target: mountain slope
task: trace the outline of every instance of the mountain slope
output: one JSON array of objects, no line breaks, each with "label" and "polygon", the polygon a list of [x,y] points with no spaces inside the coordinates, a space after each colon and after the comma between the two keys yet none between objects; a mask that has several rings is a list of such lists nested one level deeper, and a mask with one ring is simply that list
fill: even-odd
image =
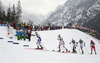
[{"label": "mountain slope", "polygon": [[[90,29],[93,29],[97,31],[100,33],[100,13],[98,13],[94,18],[90,20],[89,22],[83,24],[86,27],[90,28]],[[96,25],[95,24],[96,24]],[[95,26],[94,26],[95,25]]]},{"label": "mountain slope", "polygon": [[70,23],[75,24],[81,25],[82,27],[83,24],[88,22],[92,19],[99,13],[100,9],[100,0],[70,0],[66,1],[66,3],[61,7],[63,8],[61,8],[57,11],[52,14],[51,15],[47,20],[44,20],[46,21],[41,23],[44,25],[45,25],[49,23],[53,25],[64,26],[65,26]]}]

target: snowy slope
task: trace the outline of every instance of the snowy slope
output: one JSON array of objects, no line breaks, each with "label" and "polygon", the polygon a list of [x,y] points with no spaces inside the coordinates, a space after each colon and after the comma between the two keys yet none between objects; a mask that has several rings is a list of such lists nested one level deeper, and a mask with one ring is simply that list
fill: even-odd
[{"label": "snowy slope", "polygon": [[[78,54],[66,53],[51,52],[35,50],[27,50],[23,48],[35,48],[36,46],[36,39],[38,39],[32,36],[31,39],[30,43],[27,39],[26,41],[20,40],[18,41],[16,37],[13,35],[14,37],[13,39],[9,39],[9,37],[7,35],[7,28],[5,27],[1,27],[0,25],[0,37],[4,38],[5,39],[0,39],[0,63],[100,63],[100,59],[99,61],[100,55],[100,44],[97,42],[100,42],[100,41],[92,37],[91,36],[84,33],[75,29],[66,29],[51,31],[40,31],[38,32],[40,35],[42,39],[42,44],[49,50],[57,50],[58,42],[57,38],[58,34],[62,34],[61,35],[63,38],[66,44],[65,44],[67,48],[71,51],[71,46],[70,48],[69,42],[70,42],[72,38],[76,40],[77,41],[79,41],[80,38],[83,39],[86,44],[86,46],[89,52],[90,52],[90,40],[92,39],[96,44],[97,55],[93,55],[95,54],[91,55],[87,54],[87,52],[84,47],[85,53],[85,54],[81,55],[77,48]],[[12,40],[14,42],[18,42],[19,44],[20,45],[16,44],[9,43],[6,41],[11,41]],[[23,45],[29,45],[29,47],[23,47]],[[13,34],[15,33],[15,30],[13,30]],[[31,33],[34,34],[34,33],[35,32]]]}]

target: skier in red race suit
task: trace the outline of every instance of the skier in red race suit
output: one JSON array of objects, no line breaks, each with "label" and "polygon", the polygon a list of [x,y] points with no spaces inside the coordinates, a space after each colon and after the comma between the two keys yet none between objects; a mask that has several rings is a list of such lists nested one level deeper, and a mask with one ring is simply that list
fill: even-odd
[{"label": "skier in red race suit", "polygon": [[94,48],[95,54],[97,54],[95,48],[95,43],[91,40],[90,44],[91,50],[91,55],[93,51],[92,51]]}]

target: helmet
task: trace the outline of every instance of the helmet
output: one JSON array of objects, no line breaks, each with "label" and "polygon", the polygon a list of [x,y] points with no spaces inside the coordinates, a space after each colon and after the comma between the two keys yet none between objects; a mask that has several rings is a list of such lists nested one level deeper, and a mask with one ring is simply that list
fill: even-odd
[{"label": "helmet", "polygon": [[60,38],[61,37],[59,33],[58,38]]},{"label": "helmet", "polygon": [[93,40],[90,41],[93,42]]},{"label": "helmet", "polygon": [[72,38],[72,42],[75,42],[74,38],[73,40]]},{"label": "helmet", "polygon": [[39,33],[35,32],[36,35]]},{"label": "helmet", "polygon": [[73,38],[72,41],[74,40]]}]

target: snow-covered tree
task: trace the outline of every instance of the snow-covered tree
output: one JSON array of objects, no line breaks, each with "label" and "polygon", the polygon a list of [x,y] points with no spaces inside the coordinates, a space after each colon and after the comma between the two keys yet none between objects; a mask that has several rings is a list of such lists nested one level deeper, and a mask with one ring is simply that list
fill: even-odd
[{"label": "snow-covered tree", "polygon": [[7,21],[10,22],[11,22],[11,11],[10,4],[9,2],[9,7],[7,11]]},{"label": "snow-covered tree", "polygon": [[21,15],[22,11],[20,0],[19,0],[17,6],[16,18],[16,21],[19,22],[20,20]]},{"label": "snow-covered tree", "polygon": [[0,22],[2,19],[2,12],[3,12],[2,8],[2,4],[1,0],[0,1]]},{"label": "snow-covered tree", "polygon": [[13,9],[11,15],[11,19],[12,21],[16,21],[16,15],[15,4],[13,4]]}]

